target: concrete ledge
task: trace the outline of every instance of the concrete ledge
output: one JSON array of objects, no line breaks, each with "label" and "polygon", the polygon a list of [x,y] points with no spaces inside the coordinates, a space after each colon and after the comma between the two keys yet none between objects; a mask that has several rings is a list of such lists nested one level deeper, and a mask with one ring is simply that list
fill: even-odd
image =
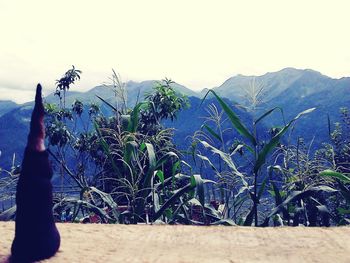
[{"label": "concrete ledge", "polygon": [[[325,262],[350,263],[350,227],[324,228],[263,228],[241,227],[225,227],[221,226],[211,227],[182,226],[114,225],[88,224],[58,224],[58,228],[61,234],[62,242],[60,250],[56,256],[44,262],[177,262],[232,262],[236,263],[243,262],[267,262],[272,263],[295,262]],[[14,222],[0,222],[0,263],[7,262],[14,233]]]}]

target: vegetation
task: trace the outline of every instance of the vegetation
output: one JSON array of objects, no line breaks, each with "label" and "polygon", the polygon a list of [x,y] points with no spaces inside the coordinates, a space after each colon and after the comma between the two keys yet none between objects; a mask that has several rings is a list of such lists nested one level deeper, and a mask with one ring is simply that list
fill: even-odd
[{"label": "vegetation", "polygon": [[[286,122],[282,108],[273,108],[260,115],[258,109],[263,100],[264,90],[262,86],[257,88],[253,85],[253,92],[246,95],[250,102],[245,108],[251,112],[252,120],[245,121],[237,115],[238,110],[212,90],[208,91],[202,102],[201,108],[209,95],[216,100],[209,107],[201,129],[193,135],[190,149],[186,152],[174,143],[174,129],[164,127],[164,121],[170,122],[176,119],[180,111],[189,107],[188,99],[174,90],[172,81],[167,79],[157,84],[151,93],[140,99],[131,108],[127,103],[127,91],[118,74],[113,70],[111,86],[115,96],[113,101],[98,96],[99,104],[86,104],[76,99],[70,108],[66,106],[66,96],[72,85],[80,79],[81,71],[72,66],[57,82],[56,94],[59,99],[59,104],[46,104],[46,132],[49,152],[54,162],[55,203],[54,212],[57,221],[117,223],[155,223],[213,225],[217,224],[255,226],[284,225],[325,226],[350,224],[350,204],[350,147],[349,142],[350,119],[347,108],[341,108],[343,123],[336,123],[333,130],[329,120],[329,141],[316,151],[312,151],[312,142],[307,143],[299,136],[294,145],[290,138],[299,119],[313,113],[316,108],[306,109]],[[15,165],[0,182],[1,193],[13,193],[19,170]],[[265,121],[275,112],[280,112],[283,125],[266,128]],[[10,218],[14,211],[3,208],[2,219]]]},{"label": "vegetation", "polygon": [[[98,98],[109,108],[109,117],[105,116],[101,111],[98,105],[94,104],[87,107],[80,101],[75,101],[70,109],[61,107],[57,108],[53,105],[47,105],[47,132],[50,153],[58,163],[59,170],[63,174],[61,193],[54,208],[59,220],[69,220],[74,221],[78,219],[88,221],[133,223],[144,222],[154,222],[158,220],[170,223],[179,220],[189,221],[189,201],[194,202],[197,190],[199,199],[203,201],[203,184],[210,182],[194,174],[185,175],[180,172],[182,163],[179,157],[179,153],[172,141],[172,130],[163,128],[161,121],[168,118],[175,119],[178,111],[187,106],[186,98],[178,96],[171,87],[171,81],[166,80],[155,87],[153,93],[146,96],[144,101],[136,104],[133,109],[128,109],[126,103],[126,95],[118,75],[113,71],[113,88],[115,92],[115,106],[100,97]],[[67,195],[63,187],[67,178],[79,191],[78,196]],[[83,125],[76,125],[79,120]]]},{"label": "vegetation", "polygon": [[[308,114],[315,110],[314,108],[303,111],[282,127],[270,129],[270,139],[261,141],[257,135],[257,124],[267,117],[274,111],[281,109],[275,108],[268,111],[253,121],[252,132],[248,130],[231,108],[214,92],[214,91],[210,91],[206,94],[212,93],[218,101],[233,127],[242,138],[233,142],[231,147],[225,147],[230,144],[225,142],[221,123],[222,115],[213,105],[211,112],[215,112],[208,120],[215,124],[214,128],[203,124],[203,130],[195,136],[194,145],[201,145],[214,155],[218,156],[223,163],[219,162],[219,169],[207,155],[203,155],[203,148],[196,155],[213,169],[225,193],[225,204],[229,207],[227,216],[232,218],[236,223],[244,225],[267,226],[272,218],[275,225],[283,225],[328,226],[332,224],[343,224],[348,221],[347,201],[349,190],[347,186],[349,161],[348,157],[349,141],[341,131],[340,124],[336,124],[336,128],[331,134],[333,145],[325,144],[324,148],[318,150],[314,157],[310,157],[310,150],[305,147],[303,141],[300,137],[296,146],[283,144],[283,136],[302,115]],[[342,109],[345,126],[348,122],[347,110]],[[241,170],[237,168],[236,163],[240,163]],[[328,201],[337,199],[337,204]],[[219,141],[219,147],[215,146],[215,141]],[[263,219],[259,220],[259,213]],[[347,208],[338,208],[342,205]],[[340,211],[343,216],[338,216]],[[226,131],[232,132],[232,128]],[[341,173],[332,171],[341,171]],[[263,208],[259,209],[262,204]]]}]

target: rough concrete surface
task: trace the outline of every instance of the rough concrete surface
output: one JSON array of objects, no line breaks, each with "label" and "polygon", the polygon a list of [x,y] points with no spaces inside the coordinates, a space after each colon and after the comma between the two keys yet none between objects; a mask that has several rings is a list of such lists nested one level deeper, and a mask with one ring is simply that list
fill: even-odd
[{"label": "rough concrete surface", "polygon": [[[289,227],[275,228],[231,227],[218,226],[212,227],[180,226],[118,225],[84,224],[58,224],[58,228],[61,234],[62,241],[60,250],[54,257],[43,262],[176,262],[230,262],[234,263],[245,262],[267,262],[272,263],[295,262],[319,262],[350,263],[350,227],[324,228],[293,228]],[[14,222],[0,222],[0,263],[8,262],[12,240],[14,235]]]}]

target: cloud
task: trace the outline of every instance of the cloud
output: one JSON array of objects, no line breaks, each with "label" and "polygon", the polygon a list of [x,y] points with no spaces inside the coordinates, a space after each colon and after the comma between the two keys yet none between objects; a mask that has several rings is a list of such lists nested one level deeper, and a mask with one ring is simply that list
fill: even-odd
[{"label": "cloud", "polygon": [[24,103],[29,101],[33,101],[35,93],[35,91],[33,90],[22,90],[10,88],[1,88],[0,86],[0,100],[11,100],[19,104]]}]

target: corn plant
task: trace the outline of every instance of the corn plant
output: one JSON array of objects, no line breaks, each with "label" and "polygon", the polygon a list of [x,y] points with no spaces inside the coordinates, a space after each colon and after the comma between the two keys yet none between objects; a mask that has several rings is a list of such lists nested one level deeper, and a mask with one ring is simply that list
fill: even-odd
[{"label": "corn plant", "polygon": [[334,208],[334,214],[333,218],[337,225],[346,225],[350,224],[350,173],[343,173],[328,169],[320,172],[319,175],[322,177],[329,178],[335,182],[335,187],[339,190],[339,195],[334,198],[334,201],[336,205]]},{"label": "corn plant", "polygon": [[[315,110],[315,108],[308,109],[300,113],[280,129],[276,130],[269,142],[260,142],[257,133],[257,128],[261,121],[276,110],[281,110],[280,108],[276,107],[264,113],[253,121],[253,125],[251,130],[249,130],[236,114],[221,97],[217,95],[215,91],[209,90],[203,99],[203,102],[210,92],[216,99],[223,110],[226,114],[231,123],[233,128],[243,137],[243,142],[240,147],[244,147],[250,153],[251,157],[252,168],[250,172],[252,176],[248,176],[253,178],[251,185],[248,179],[248,177],[238,170],[232,158],[232,154],[228,154],[204,141],[201,141],[204,147],[208,148],[212,152],[220,157],[229,169],[231,173],[241,180],[242,188],[240,192],[247,191],[252,202],[252,206],[244,221],[244,225],[250,225],[254,222],[257,227],[259,223],[258,214],[258,206],[262,195],[265,189],[267,177],[261,179],[261,169],[265,164],[269,156],[280,142],[283,136],[298,118]],[[217,133],[215,137],[221,137]],[[262,182],[259,188],[259,181]]]},{"label": "corn plant", "polygon": [[[334,186],[331,181],[323,178],[318,175],[318,171],[322,168],[317,160],[303,160],[304,156],[300,156],[300,164],[295,163],[293,166],[293,161],[285,162],[283,167],[279,165],[269,166],[267,169],[271,188],[269,191],[275,200],[275,207],[269,212],[264,221],[263,226],[267,226],[270,219],[273,219],[275,225],[291,225],[296,226],[300,225],[309,226],[315,226],[317,225],[326,226],[330,225],[331,214],[328,208],[329,206],[327,200],[337,193],[337,190]],[[295,160],[295,156],[290,158]]]},{"label": "corn plant", "polygon": [[[99,136],[99,142],[103,149],[105,156],[104,174],[102,180],[109,187],[107,192],[111,193],[115,201],[128,208],[122,214],[123,220],[133,223],[142,222],[153,222],[158,220],[162,217],[166,221],[170,221],[175,220],[181,214],[189,197],[189,193],[196,189],[200,198],[202,206],[204,195],[203,184],[210,182],[202,179],[199,175],[182,176],[177,174],[181,163],[177,151],[171,141],[172,134],[170,129],[163,129],[155,128],[154,131],[149,131],[143,134],[142,118],[146,114],[150,112],[147,108],[150,104],[146,102],[137,104],[131,112],[127,115],[121,116],[123,125],[118,129],[113,128],[114,124],[115,118],[103,121],[99,120],[95,122],[95,128]],[[195,198],[192,193],[191,199]]]}]

